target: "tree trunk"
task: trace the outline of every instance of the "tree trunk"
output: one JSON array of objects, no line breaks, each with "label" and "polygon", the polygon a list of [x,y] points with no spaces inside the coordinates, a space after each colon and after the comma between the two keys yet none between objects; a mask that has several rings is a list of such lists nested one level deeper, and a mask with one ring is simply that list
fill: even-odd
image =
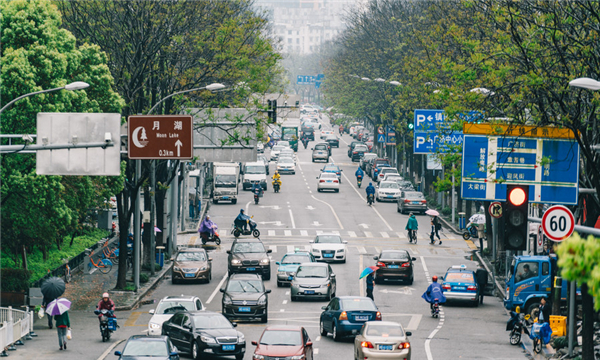
[{"label": "tree trunk", "polygon": [[[144,222],[143,225],[144,230],[142,238],[143,248],[142,264],[146,264],[150,266],[153,264],[152,254],[154,250],[151,247],[151,236],[154,229],[152,219],[150,219],[150,222]],[[144,192],[144,209],[151,209],[151,190],[149,186],[147,186]]]},{"label": "tree trunk", "polygon": [[594,352],[594,312],[592,295],[588,291],[588,287],[586,283],[581,283],[582,305],[583,316],[582,339],[582,360],[594,360],[595,357]]},{"label": "tree trunk", "polygon": [[26,248],[23,244],[22,249],[22,259],[23,269],[28,270],[27,259]]}]

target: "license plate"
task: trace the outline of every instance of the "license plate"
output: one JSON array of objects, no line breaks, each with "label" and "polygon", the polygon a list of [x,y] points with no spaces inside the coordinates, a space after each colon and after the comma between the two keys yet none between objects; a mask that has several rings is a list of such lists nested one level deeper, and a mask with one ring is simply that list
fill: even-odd
[{"label": "license plate", "polygon": [[381,350],[391,350],[393,349],[393,345],[378,345],[378,349]]},{"label": "license plate", "polygon": [[331,180],[327,180],[327,183],[332,183],[332,181]]},{"label": "license plate", "polygon": [[191,278],[195,276],[195,274],[191,273],[193,274],[185,274],[186,279],[187,278]]},{"label": "license plate", "polygon": [[419,205],[420,203],[421,202],[414,201],[410,203],[414,205]]},{"label": "license plate", "polygon": [[333,256],[333,254],[324,254],[324,257],[328,258],[332,258]]},{"label": "license plate", "polygon": [[222,350],[225,351],[234,351],[235,349],[235,345],[222,345]]},{"label": "license plate", "polygon": [[399,265],[389,265],[388,268],[393,269],[398,269],[399,267]]},{"label": "license plate", "polygon": [[238,312],[250,312],[251,310],[251,308],[249,307],[239,307],[238,310]]},{"label": "license plate", "polygon": [[466,287],[456,286],[455,285],[454,290],[466,290]]},{"label": "license plate", "polygon": [[358,321],[367,321],[369,320],[369,316],[355,316],[355,320]]},{"label": "license plate", "polygon": [[313,290],[305,290],[304,293],[307,294],[313,294],[316,292]]},{"label": "license plate", "polygon": [[394,197],[392,195],[388,195],[387,197],[386,195],[386,198],[390,198],[390,199]]},{"label": "license plate", "polygon": [[224,196],[222,197],[224,200],[229,199],[229,196]]},{"label": "license plate", "polygon": [[257,269],[253,267],[250,267],[245,269],[248,271],[254,271]]}]

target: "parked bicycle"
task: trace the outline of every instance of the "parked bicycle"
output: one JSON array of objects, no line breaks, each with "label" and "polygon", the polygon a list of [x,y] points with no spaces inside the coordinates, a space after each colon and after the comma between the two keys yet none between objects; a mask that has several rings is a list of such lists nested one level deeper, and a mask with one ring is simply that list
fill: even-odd
[{"label": "parked bicycle", "polygon": [[88,265],[88,272],[91,274],[97,270],[98,270],[102,273],[105,274],[109,273],[112,269],[112,264],[111,260],[107,259],[98,259],[98,262],[95,262],[93,257],[94,253],[92,252],[89,256],[90,261]]},{"label": "parked bicycle", "polygon": [[104,259],[110,259],[113,264],[118,265],[119,261],[117,248],[112,248],[108,246],[109,241],[106,241],[103,246],[103,253]]}]

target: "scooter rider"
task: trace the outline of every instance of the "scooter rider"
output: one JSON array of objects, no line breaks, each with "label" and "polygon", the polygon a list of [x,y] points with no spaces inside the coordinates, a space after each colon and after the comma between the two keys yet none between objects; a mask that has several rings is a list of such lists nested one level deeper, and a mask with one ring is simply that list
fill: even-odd
[{"label": "scooter rider", "polygon": [[367,198],[369,195],[373,195],[374,197],[375,192],[375,188],[372,184],[371,181],[368,186],[367,186],[365,190],[366,190]]},{"label": "scooter rider", "polygon": [[364,177],[364,172],[359,165],[358,168],[355,173],[355,177],[357,177],[357,180],[360,175],[363,179]]},{"label": "scooter rider", "polygon": [[446,299],[443,293],[442,286],[437,282],[438,278],[435,274],[432,278],[432,282],[422,296],[423,299],[430,303],[430,308],[432,310],[435,299],[438,299],[438,304],[446,303]]},{"label": "scooter rider", "polygon": [[201,238],[208,239],[209,236],[214,235],[214,230],[216,226],[216,224],[210,220],[210,216],[206,215],[205,219],[202,222],[200,226],[199,231]]},{"label": "scooter rider", "polygon": [[[97,306],[98,311],[99,310],[107,310],[114,311],[115,307],[115,303],[110,299],[109,294],[106,292],[102,294],[102,298],[99,302]],[[101,314],[97,316],[100,322],[102,316]]]},{"label": "scooter rider", "polygon": [[272,178],[273,180],[273,186],[276,182],[281,187],[282,182],[281,182],[280,178],[282,177],[280,175],[276,170]]},{"label": "scooter rider", "polygon": [[252,193],[254,194],[258,189],[258,195],[261,196],[263,191],[262,187],[258,181],[255,181],[252,186]]},{"label": "scooter rider", "polygon": [[241,209],[239,214],[236,218],[234,222],[237,227],[242,228],[245,232],[247,229],[247,220],[251,219],[250,218],[250,217],[244,214],[244,209]]}]

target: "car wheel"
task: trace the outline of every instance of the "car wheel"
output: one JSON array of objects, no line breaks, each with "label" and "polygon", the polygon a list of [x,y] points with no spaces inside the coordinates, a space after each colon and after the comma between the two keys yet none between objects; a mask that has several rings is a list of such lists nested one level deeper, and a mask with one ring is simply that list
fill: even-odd
[{"label": "car wheel", "polygon": [[232,202],[232,204],[236,204],[237,203],[237,199],[233,199]]},{"label": "car wheel", "polygon": [[235,355],[235,359],[238,360],[243,360],[244,356],[244,353],[240,354]]},{"label": "car wheel", "polygon": [[197,342],[198,341],[193,341],[192,344],[191,355],[192,359],[198,360],[200,359],[199,348]]},{"label": "car wheel", "polygon": [[268,321],[268,313],[266,309],[265,311],[265,316],[264,314],[261,318],[261,322],[263,323],[267,323]]},{"label": "car wheel", "polygon": [[341,334],[339,334],[337,327],[335,323],[333,323],[332,328],[332,333],[334,341],[338,342],[339,341],[341,340]]},{"label": "car wheel", "polygon": [[411,277],[409,281],[408,280],[408,285],[412,285],[414,281],[414,277]]},{"label": "car wheel", "polygon": [[172,283],[173,285],[177,284],[177,280],[172,276]]},{"label": "car wheel", "polygon": [[267,281],[270,280],[271,276],[270,271],[269,272],[263,275],[263,280]]},{"label": "car wheel", "polygon": [[339,193],[339,189],[336,189],[335,192],[338,193]]},{"label": "car wheel", "polygon": [[327,332],[324,328],[323,322],[321,320],[319,326],[320,335],[323,336],[327,336],[328,333]]},{"label": "car wheel", "polygon": [[377,197],[375,197],[376,202],[380,202],[380,199]]},{"label": "car wheel", "polygon": [[400,213],[401,211],[399,207],[397,207],[397,212]]},{"label": "car wheel", "polygon": [[376,285],[377,284],[381,284],[383,279],[379,278],[380,277],[375,277],[374,281]]},{"label": "car wheel", "polygon": [[213,199],[213,203],[216,204],[218,204],[218,200],[217,199]]},{"label": "car wheel", "polygon": [[321,192],[321,189],[318,188],[317,191],[320,192]]},{"label": "car wheel", "polygon": [[283,287],[283,283],[279,281],[277,281],[277,287]]},{"label": "car wheel", "polygon": [[294,302],[298,300],[296,296],[291,296],[291,301]]}]

